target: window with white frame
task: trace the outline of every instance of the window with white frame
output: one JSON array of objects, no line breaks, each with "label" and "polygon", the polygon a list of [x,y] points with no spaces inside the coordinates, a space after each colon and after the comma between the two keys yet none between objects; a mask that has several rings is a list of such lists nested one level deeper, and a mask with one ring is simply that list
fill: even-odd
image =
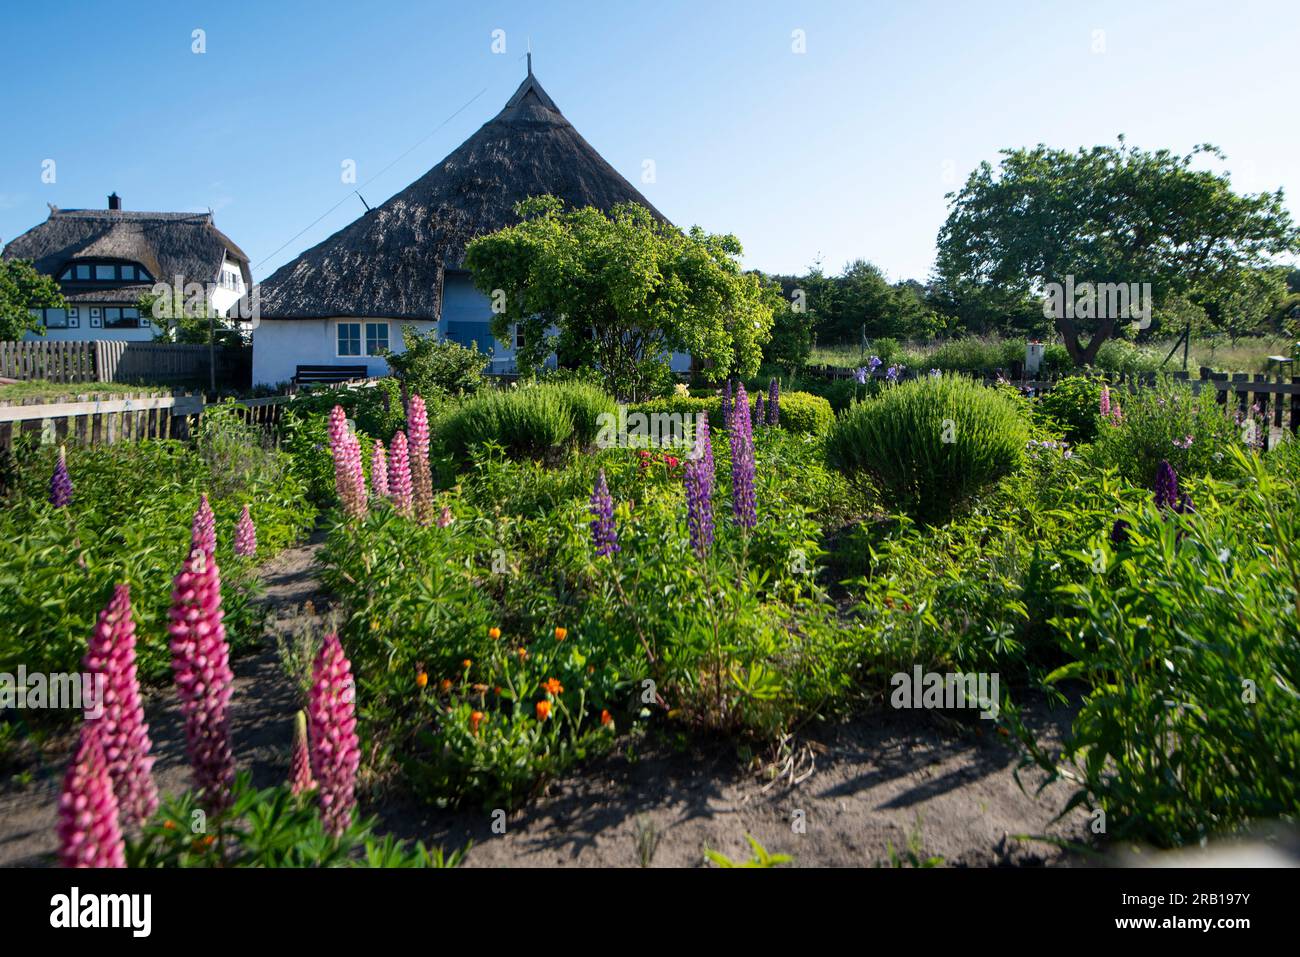
[{"label": "window with white frame", "polygon": [[361,356],[361,323],[351,322],[339,322],[337,326],[337,356]]},{"label": "window with white frame", "polygon": [[338,322],[336,328],[337,356],[374,356],[390,348],[389,322]]},{"label": "window with white frame", "polygon": [[389,324],[385,322],[366,323],[365,333],[366,337],[366,354],[374,356],[389,348]]}]

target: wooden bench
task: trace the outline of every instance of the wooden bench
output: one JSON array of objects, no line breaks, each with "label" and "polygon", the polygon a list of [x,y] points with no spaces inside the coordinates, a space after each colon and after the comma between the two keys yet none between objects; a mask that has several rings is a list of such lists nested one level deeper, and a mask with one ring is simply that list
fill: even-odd
[{"label": "wooden bench", "polygon": [[358,379],[365,379],[368,375],[368,368],[364,365],[298,365],[292,381],[296,384],[333,384]]}]

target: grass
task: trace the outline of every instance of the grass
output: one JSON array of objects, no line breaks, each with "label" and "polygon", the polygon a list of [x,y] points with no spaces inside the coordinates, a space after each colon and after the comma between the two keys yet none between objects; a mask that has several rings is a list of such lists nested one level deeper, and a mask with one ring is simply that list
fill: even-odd
[{"label": "grass", "polygon": [[[1194,374],[1203,365],[1219,372],[1263,373],[1270,370],[1267,356],[1277,354],[1290,355],[1293,344],[1285,335],[1242,339],[1235,344],[1228,341],[1194,340],[1189,348],[1188,369]],[[871,348],[864,350],[856,343],[818,345],[813,349],[810,363],[854,368],[865,363],[865,356],[873,353]],[[913,368],[925,368],[929,359],[942,344],[935,341],[901,343],[902,361]],[[1152,365],[1158,365],[1174,346],[1174,339],[1144,343],[1140,349],[1149,356]],[[1164,366],[1165,371],[1176,371],[1182,368],[1182,348]]]},{"label": "grass", "polygon": [[170,394],[171,388],[167,387],[122,383],[57,383],[44,380],[26,380],[0,386],[0,400],[20,400],[34,398],[51,399],[86,395],[123,394]]}]

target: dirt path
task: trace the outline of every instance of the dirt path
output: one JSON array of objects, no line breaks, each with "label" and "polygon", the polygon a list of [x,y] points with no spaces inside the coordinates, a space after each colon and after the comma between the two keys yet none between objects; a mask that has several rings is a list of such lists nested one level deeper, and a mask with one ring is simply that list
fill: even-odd
[{"label": "dirt path", "polygon": [[[1059,784],[1034,797],[1037,774],[1024,775],[1027,794],[1015,784],[1015,751],[984,726],[942,725],[928,715],[886,712],[823,729],[801,747],[800,772],[816,768],[805,780],[768,786],[760,776],[743,768],[732,743],[703,741],[682,752],[638,743],[636,757],[620,751],[579,770],[504,823],[489,812],[445,812],[396,799],[366,811],[379,814],[383,829],[450,850],[473,842],[467,866],[575,866],[700,865],[706,845],[737,860],[749,857],[746,833],[804,866],[887,866],[890,847],[905,849],[910,833],[918,834],[922,856],[939,855],[947,865],[1060,864],[1068,859],[1051,843],[1017,841],[1016,834],[1047,834],[1082,841],[1086,822],[1081,811],[1055,826],[1049,823],[1070,794]],[[287,775],[297,693],[279,663],[274,637],[305,627],[320,632],[330,608],[314,565],[320,537],[285,552],[263,566],[264,602],[271,612],[264,650],[236,661],[231,717],[236,759],[260,787],[274,785]],[[52,860],[57,797],[71,740],[51,747],[29,786],[0,788],[0,866],[39,866]],[[171,795],[191,786],[179,708],[170,688],[159,688],[145,697],[160,791]],[[1043,741],[1058,741],[1070,714],[1039,705],[1025,709]]]},{"label": "dirt path", "polygon": [[[653,866],[698,866],[707,846],[741,862],[752,855],[744,835],[752,835],[772,853],[789,853],[795,866],[890,866],[889,845],[903,853],[910,834],[917,833],[923,858],[938,854],[948,866],[1038,865],[1071,863],[1053,843],[1017,840],[1017,834],[1048,834],[1082,843],[1087,822],[1082,811],[1053,826],[1051,820],[1070,797],[1068,788],[1053,785],[1037,798],[1032,795],[1041,778],[1035,773],[1022,774],[1028,794],[1021,791],[1011,776],[1018,760],[1012,749],[990,732],[967,728],[943,729],[931,718],[888,712],[825,729],[814,738],[816,772],[796,786],[767,787],[759,775],[742,769],[734,745],[719,741],[680,753],[645,750],[633,761],[620,752],[567,779],[494,831],[491,813],[452,814],[410,807],[388,809],[381,819],[395,833],[452,849],[474,842],[466,866],[639,866],[646,858]],[[1030,721],[1041,741],[1056,741],[1070,720],[1066,711],[1049,712],[1043,706]]]},{"label": "dirt path", "polygon": [[[317,625],[329,605],[315,576],[314,559],[321,537],[315,537],[307,543],[280,553],[263,567],[264,594],[259,601],[271,608],[267,639],[261,652],[232,661],[235,678],[231,706],[232,738],[238,769],[251,771],[256,786],[266,787],[285,779],[293,737],[293,715],[297,707],[294,687],[279,664],[273,635],[305,625]],[[48,746],[28,786],[0,788],[0,866],[30,866],[48,863],[57,848],[55,836],[57,798],[74,739],[71,734]],[[161,794],[178,794],[191,786],[190,768],[185,754],[183,720],[177,699],[170,685],[147,690],[144,703],[155,755],[154,775]]]}]

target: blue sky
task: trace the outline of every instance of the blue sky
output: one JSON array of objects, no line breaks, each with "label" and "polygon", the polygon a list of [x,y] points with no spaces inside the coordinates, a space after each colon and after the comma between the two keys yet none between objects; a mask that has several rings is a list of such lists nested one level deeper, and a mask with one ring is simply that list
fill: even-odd
[{"label": "blue sky", "polygon": [[[7,10],[0,47],[11,114],[0,151],[0,240],[7,241],[46,218],[46,206],[97,207],[115,189],[134,210],[215,210],[217,224],[250,254],[258,280],[364,212],[340,176],[343,160],[354,160],[365,200],[376,206],[434,165],[498,111],[524,75],[523,54],[531,36],[536,75],[579,131],[673,221],[740,236],[747,266],[782,272],[801,270],[819,258],[832,273],[857,256],[874,261],[893,279],[926,277],[949,191],[1002,147],[1110,143],[1123,131],[1131,144],[1185,151],[1205,141],[1223,148],[1235,187],[1246,192],[1284,187],[1293,216],[1300,212],[1300,154],[1294,132],[1298,22],[1292,0],[1077,3],[1064,0],[961,2],[591,2],[121,3],[24,4]],[[506,54],[492,53],[493,30],[505,30]],[[196,28],[206,32],[206,53],[191,52]],[[54,159],[56,182],[42,183],[42,163]],[[645,160],[654,160],[655,183],[641,182]],[[793,53],[795,30],[804,31],[806,53]]]}]

